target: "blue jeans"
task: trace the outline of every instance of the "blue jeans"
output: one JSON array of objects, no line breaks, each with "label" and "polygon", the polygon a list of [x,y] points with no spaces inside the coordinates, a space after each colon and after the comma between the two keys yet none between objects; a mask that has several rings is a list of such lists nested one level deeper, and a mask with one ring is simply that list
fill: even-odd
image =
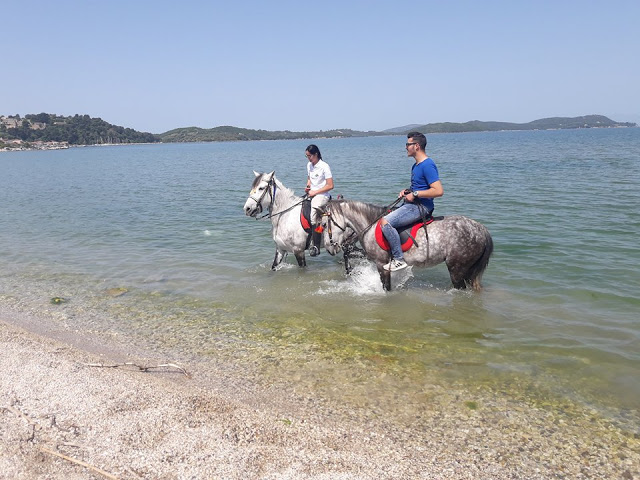
[{"label": "blue jeans", "polygon": [[427,217],[429,213],[425,206],[412,203],[404,203],[402,206],[383,217],[388,223],[382,226],[382,233],[389,243],[391,248],[392,256],[394,259],[403,260],[403,254],[401,246],[401,240],[397,229],[416,223],[422,219],[421,209]]}]

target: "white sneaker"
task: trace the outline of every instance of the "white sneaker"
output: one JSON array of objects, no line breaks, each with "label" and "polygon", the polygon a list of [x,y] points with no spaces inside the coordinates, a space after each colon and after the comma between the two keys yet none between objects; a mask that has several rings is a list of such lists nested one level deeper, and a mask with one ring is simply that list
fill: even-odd
[{"label": "white sneaker", "polygon": [[395,271],[403,269],[407,267],[408,266],[406,262],[404,260],[392,259],[389,263],[384,265],[383,269],[390,271]]}]

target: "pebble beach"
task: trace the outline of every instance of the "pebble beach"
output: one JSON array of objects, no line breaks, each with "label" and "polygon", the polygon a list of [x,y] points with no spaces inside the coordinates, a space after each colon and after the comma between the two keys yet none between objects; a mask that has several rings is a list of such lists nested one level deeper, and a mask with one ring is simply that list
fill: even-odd
[{"label": "pebble beach", "polygon": [[155,359],[135,357],[121,350],[85,343],[75,333],[44,335],[27,326],[34,324],[10,311],[0,314],[0,417],[0,478],[17,479],[117,478],[122,479],[417,479],[631,479],[640,478],[640,435],[576,406],[533,406],[507,395],[476,391],[474,403],[460,401],[466,393],[454,387],[429,393],[424,415],[410,427],[400,428],[382,418],[363,420],[353,413],[311,397],[301,398],[275,391],[256,391],[251,396],[225,388],[223,374],[218,385],[201,386],[197,377],[206,374],[188,365],[161,364]]}]

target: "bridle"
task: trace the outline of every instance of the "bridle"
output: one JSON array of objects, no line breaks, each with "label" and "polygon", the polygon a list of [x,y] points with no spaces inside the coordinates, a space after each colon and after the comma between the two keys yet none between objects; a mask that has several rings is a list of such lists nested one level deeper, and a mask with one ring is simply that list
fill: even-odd
[{"label": "bridle", "polygon": [[[352,226],[348,225],[343,226],[336,221],[329,208],[327,208],[322,215],[327,218],[327,231],[329,238],[329,243],[332,247],[336,247],[340,249],[344,249],[344,246],[354,243],[354,239],[358,239],[358,235],[356,231]],[[333,241],[333,225],[339,229],[344,233],[346,233],[346,229],[350,228],[353,232],[345,239],[340,243]]]},{"label": "bridle", "polygon": [[259,198],[255,197],[256,189],[250,191],[249,198],[253,200],[258,208],[258,214],[263,212],[262,202],[267,192],[269,192],[270,198],[268,209],[268,213],[260,217],[256,216],[256,219],[272,218],[283,214],[291,210],[302,203],[306,198],[305,194],[300,201],[287,208],[286,209],[276,213],[272,213],[272,211],[276,195],[277,188],[277,184],[274,177],[272,176],[267,183],[267,187],[264,189]]},{"label": "bridle", "polygon": [[[258,213],[262,213],[263,211],[262,201],[268,192],[271,198],[269,205],[268,210],[271,211],[274,202],[277,186],[275,180],[272,175],[267,183],[267,187],[263,190],[259,198],[256,198],[257,188],[252,190],[251,191],[249,197],[251,199],[255,202],[258,209]],[[273,193],[271,193],[271,189],[273,189]]]}]

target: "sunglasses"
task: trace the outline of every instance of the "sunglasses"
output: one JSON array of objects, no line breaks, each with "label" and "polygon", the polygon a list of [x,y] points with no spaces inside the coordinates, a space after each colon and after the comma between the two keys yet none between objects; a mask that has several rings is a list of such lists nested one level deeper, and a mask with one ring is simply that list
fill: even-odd
[{"label": "sunglasses", "polygon": [[405,148],[407,148],[412,145],[416,145],[419,143],[415,142],[409,142],[411,143],[406,143],[405,146]]}]

